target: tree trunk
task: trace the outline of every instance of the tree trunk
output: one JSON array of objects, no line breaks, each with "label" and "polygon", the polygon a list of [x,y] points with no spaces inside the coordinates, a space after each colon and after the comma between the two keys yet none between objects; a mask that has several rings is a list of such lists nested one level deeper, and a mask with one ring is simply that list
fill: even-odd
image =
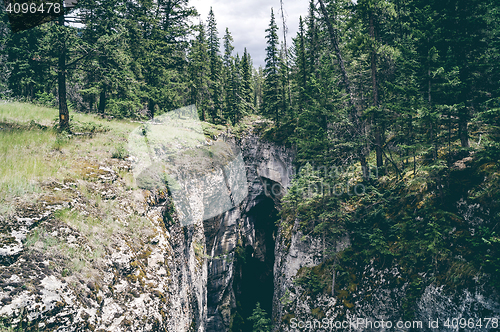
[{"label": "tree trunk", "polygon": [[461,147],[467,148],[469,147],[468,126],[467,122],[468,118],[468,111],[466,107],[465,107],[460,111],[459,116],[459,132],[461,144]]},{"label": "tree trunk", "polygon": [[[337,36],[335,30],[330,21],[328,13],[324,4],[322,0],[319,0],[320,8],[324,17],[325,22],[327,26],[332,44],[333,45],[340,68],[343,82],[347,93],[348,93],[350,98],[349,101],[351,106],[354,106],[353,94],[350,86],[350,82],[346,71],[343,59],[338,43]],[[357,120],[357,113],[355,117]]]},{"label": "tree trunk", "polygon": [[292,104],[291,91],[289,75],[288,62],[288,53],[286,35],[287,29],[283,8],[283,2],[284,1],[280,0],[280,5],[282,17],[283,29],[284,52],[284,64],[286,69],[286,73],[285,75],[287,92],[288,92],[289,103],[290,107]]},{"label": "tree trunk", "polygon": [[335,273],[336,275],[335,267],[333,267],[332,280],[332,297],[335,296],[335,290],[334,292],[335,284]]},{"label": "tree trunk", "polygon": [[[69,128],[69,113],[67,104],[66,93],[66,46],[63,34],[61,37],[61,44],[59,52],[58,67],[58,88],[59,110],[59,124],[60,130],[64,130]],[[60,15],[58,24],[64,28],[64,15]]]},{"label": "tree trunk", "polygon": [[[428,74],[428,102],[429,110],[431,113],[432,109],[432,91],[431,70],[431,61],[430,52],[429,50],[428,63]],[[433,160],[437,160],[437,143],[435,139],[434,138],[434,133],[432,119],[431,117],[430,122],[431,120],[430,127],[430,137],[433,147],[434,147],[433,152]],[[438,126],[437,129],[439,128]]]},{"label": "tree trunk", "polygon": [[[369,19],[369,28],[370,36],[372,40],[371,63],[372,88],[373,92],[373,105],[378,108],[379,104],[378,91],[378,82],[377,75],[376,58],[377,56],[375,48],[375,32],[373,12],[370,12]],[[382,140],[381,127],[378,120],[376,116],[374,116],[375,133],[376,157],[376,161],[378,169],[383,166],[382,146]]]},{"label": "tree trunk", "polygon": [[451,109],[448,108],[448,154],[447,159],[448,167],[452,166],[451,165],[451,125],[452,127],[451,120]]},{"label": "tree trunk", "polygon": [[152,120],[153,119],[154,119],[155,108],[155,104],[153,100],[151,99],[152,98],[148,99],[148,110],[150,114]]},{"label": "tree trunk", "polygon": [[102,115],[104,115],[106,104],[106,86],[107,85],[103,84],[101,90],[99,100],[99,113]]}]

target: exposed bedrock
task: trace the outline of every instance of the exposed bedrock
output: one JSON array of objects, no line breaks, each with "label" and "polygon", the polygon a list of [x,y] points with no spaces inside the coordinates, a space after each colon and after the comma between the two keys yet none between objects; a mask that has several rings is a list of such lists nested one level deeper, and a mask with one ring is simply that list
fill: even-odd
[{"label": "exposed bedrock", "polygon": [[[208,256],[212,257],[208,263],[207,302],[208,306],[207,331],[227,331],[231,324],[242,324],[251,314],[257,301],[269,315],[272,311],[272,302],[274,287],[274,278],[273,271],[277,216],[282,189],[289,186],[292,173],[292,152],[280,146],[260,140],[257,136],[249,135],[238,142],[245,164],[248,188],[248,195],[239,205],[217,217],[204,221]],[[248,324],[243,330],[248,329]]]}]

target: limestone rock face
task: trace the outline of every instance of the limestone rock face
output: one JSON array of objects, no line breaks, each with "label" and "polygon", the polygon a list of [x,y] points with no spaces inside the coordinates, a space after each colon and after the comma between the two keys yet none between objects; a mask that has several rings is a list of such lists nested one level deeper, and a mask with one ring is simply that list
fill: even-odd
[{"label": "limestone rock face", "polygon": [[163,193],[130,190],[115,170],[128,168],[128,164],[123,162],[112,165],[101,165],[88,161],[81,161],[89,176],[88,180],[75,183],[47,183],[42,196],[33,199],[34,203],[19,204],[11,215],[6,216],[2,221],[11,232],[22,233],[17,244],[19,252],[6,249],[0,270],[0,315],[3,325],[19,328],[24,331],[81,331],[85,330],[116,331],[186,331],[190,330],[203,331],[206,318],[206,295],[207,265],[202,253],[204,240],[203,223],[199,223],[185,227],[169,224],[164,220],[163,211],[169,200]]},{"label": "limestone rock face", "polygon": [[254,257],[265,263],[269,254],[273,255],[274,243],[269,247],[271,241],[265,239],[264,229],[272,229],[271,225],[260,225],[263,219],[255,215],[264,210],[269,209],[269,205],[275,208],[279,208],[279,200],[284,188],[288,187],[291,181],[293,152],[279,145],[265,141],[260,140],[257,135],[250,134],[244,136],[241,140],[233,142],[240,148],[245,164],[248,187],[248,196],[236,207],[215,218],[205,221],[208,254],[211,258],[208,264],[208,282],[207,286],[208,296],[208,307],[207,330],[212,332],[227,331],[230,325],[232,309],[236,308],[234,288],[236,288],[233,282],[238,275],[234,263],[236,246],[252,248]]}]

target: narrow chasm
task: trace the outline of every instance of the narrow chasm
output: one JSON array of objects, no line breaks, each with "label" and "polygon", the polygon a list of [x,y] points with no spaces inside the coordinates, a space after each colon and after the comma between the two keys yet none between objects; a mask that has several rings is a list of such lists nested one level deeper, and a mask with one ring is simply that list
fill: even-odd
[{"label": "narrow chasm", "polygon": [[253,323],[249,319],[258,302],[260,306],[267,313],[266,317],[271,318],[274,283],[273,273],[274,259],[275,238],[277,230],[276,223],[278,219],[278,212],[275,207],[275,203],[272,198],[263,195],[256,198],[258,202],[246,215],[249,222],[254,225],[255,235],[255,242],[253,245],[249,243],[244,244],[240,243],[236,250],[235,271],[235,275],[233,285],[236,303],[236,309],[233,315],[231,330],[233,332],[251,332]]}]

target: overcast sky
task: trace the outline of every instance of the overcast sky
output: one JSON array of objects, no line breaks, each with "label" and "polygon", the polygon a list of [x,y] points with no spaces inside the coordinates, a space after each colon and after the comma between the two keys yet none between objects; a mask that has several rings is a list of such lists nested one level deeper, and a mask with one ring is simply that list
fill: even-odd
[{"label": "overcast sky", "polygon": [[[190,4],[197,9],[203,22],[206,23],[210,7],[213,9],[219,33],[221,40],[227,26],[234,39],[234,54],[239,53],[240,58],[245,47],[252,57],[254,66],[264,65],[265,61],[266,34],[265,29],[269,27],[270,19],[271,7],[273,7],[278,27],[279,27],[278,34],[282,43],[283,37],[282,24],[279,0],[190,0]],[[287,40],[287,46],[289,47],[291,43],[291,38],[296,36],[298,28],[299,16],[306,17],[309,1],[305,0],[283,0],[286,23],[288,27]]]}]

